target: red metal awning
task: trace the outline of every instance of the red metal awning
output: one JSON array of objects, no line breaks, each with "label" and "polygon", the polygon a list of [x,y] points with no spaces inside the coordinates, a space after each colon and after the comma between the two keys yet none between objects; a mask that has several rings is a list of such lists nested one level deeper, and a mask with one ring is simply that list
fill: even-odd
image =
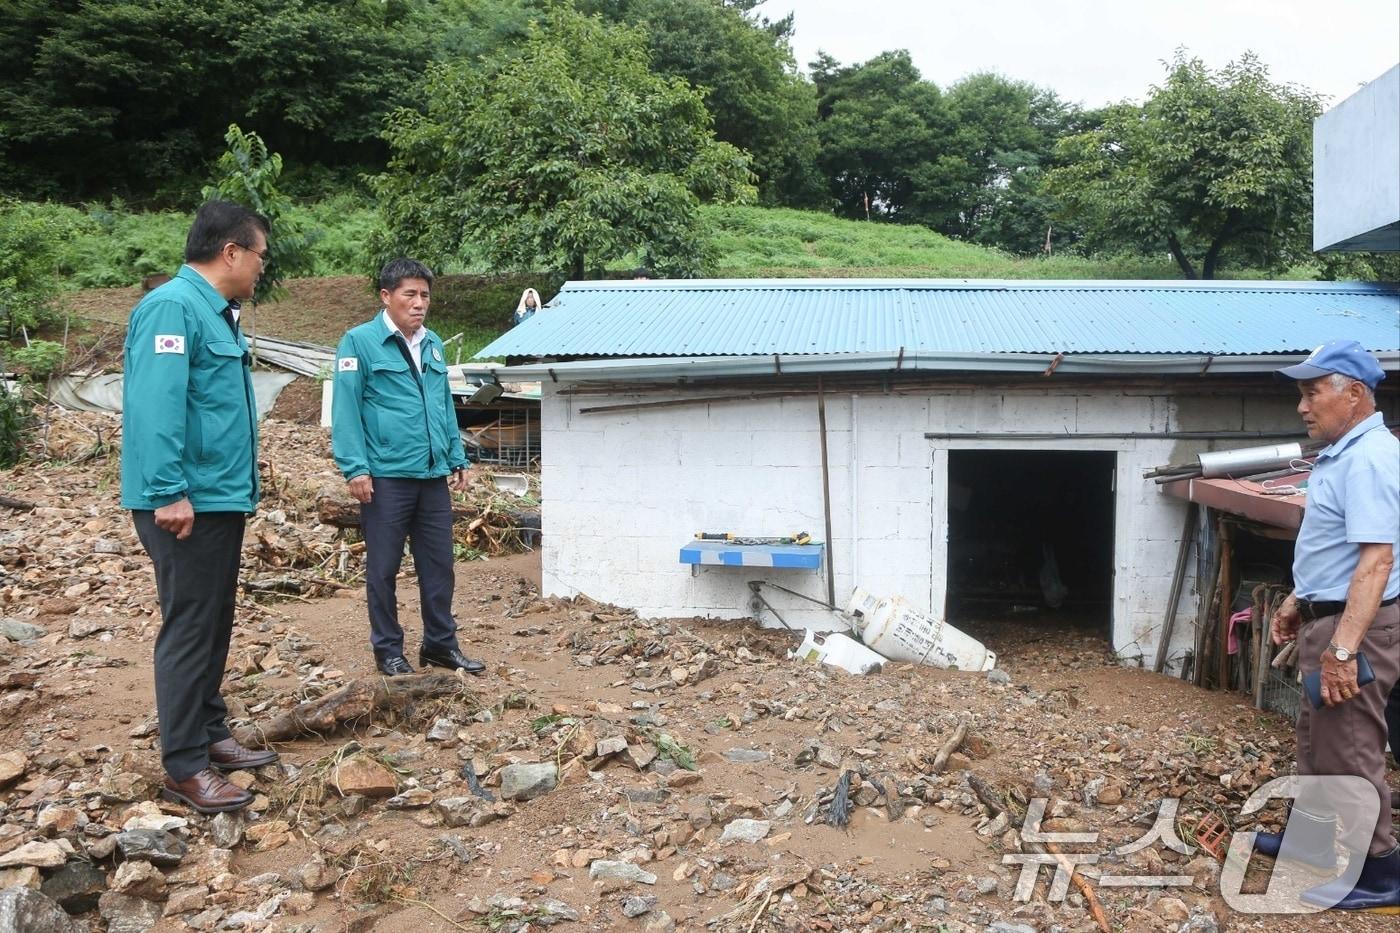
[{"label": "red metal awning", "polygon": [[1289,492],[1288,487],[1295,487],[1307,481],[1307,473],[1298,473],[1287,476],[1271,479],[1264,483],[1244,479],[1224,478],[1196,478],[1179,480],[1162,485],[1163,491],[1180,498],[1279,528],[1294,532],[1301,526],[1306,499],[1303,493],[1284,494]]}]

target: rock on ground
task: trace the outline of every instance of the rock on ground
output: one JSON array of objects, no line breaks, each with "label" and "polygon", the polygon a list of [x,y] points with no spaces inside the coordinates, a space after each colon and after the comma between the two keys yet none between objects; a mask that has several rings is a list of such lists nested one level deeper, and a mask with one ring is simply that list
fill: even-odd
[{"label": "rock on ground", "polygon": [[25,887],[16,887],[0,891],[0,933],[89,933],[87,924],[72,918],[54,901],[40,892]]},{"label": "rock on ground", "polygon": [[146,933],[154,927],[160,918],[162,910],[161,904],[130,895],[110,891],[102,895],[99,909],[102,917],[107,923],[107,933]]},{"label": "rock on ground", "polygon": [[637,882],[649,885],[654,885],[657,879],[656,875],[642,869],[634,863],[608,860],[596,860],[589,867],[589,877],[593,880],[617,880],[630,883]]},{"label": "rock on ground", "polygon": [[524,801],[533,799],[551,791],[558,785],[558,771],[553,763],[509,765],[501,769],[501,795],[503,799]]},{"label": "rock on ground", "polygon": [[338,763],[334,770],[331,782],[342,796],[360,795],[366,797],[388,797],[397,793],[397,781],[393,774],[386,767],[370,758],[362,755],[355,755]]},{"label": "rock on ground", "polygon": [[770,831],[771,825],[769,821],[740,818],[732,821],[726,825],[720,839],[721,843],[734,842],[756,843],[766,838]]}]

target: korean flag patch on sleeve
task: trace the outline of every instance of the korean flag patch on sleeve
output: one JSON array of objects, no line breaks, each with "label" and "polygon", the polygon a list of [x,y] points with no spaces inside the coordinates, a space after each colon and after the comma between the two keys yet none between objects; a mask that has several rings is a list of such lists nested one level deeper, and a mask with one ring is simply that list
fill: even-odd
[{"label": "korean flag patch on sleeve", "polygon": [[157,334],[155,338],[155,354],[166,353],[185,354],[185,335],[163,335]]},{"label": "korean flag patch on sleeve", "polygon": [[339,372],[358,371],[358,359],[355,357],[343,357],[338,359],[337,366]]}]

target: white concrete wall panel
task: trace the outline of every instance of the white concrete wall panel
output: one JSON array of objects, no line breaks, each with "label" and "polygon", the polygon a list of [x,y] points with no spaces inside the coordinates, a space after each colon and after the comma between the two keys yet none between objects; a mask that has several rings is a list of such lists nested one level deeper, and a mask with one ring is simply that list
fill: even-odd
[{"label": "white concrete wall panel", "polygon": [[1314,193],[1313,250],[1400,250],[1400,116],[1400,64],[1321,115],[1315,122],[1313,138],[1313,181]]},{"label": "white concrete wall panel", "polygon": [[[1180,430],[1289,430],[1293,400],[1286,394],[1246,402],[1237,397],[1180,399],[1167,392],[1076,389],[1070,394],[1049,390],[953,390],[915,395],[829,395],[826,403],[832,508],[832,541],[838,605],[857,583],[872,592],[900,594],[920,609],[941,611],[946,593],[946,533],[949,449],[1101,450],[1115,452],[1115,569],[1112,634],[1114,647],[1127,662],[1152,663],[1173,573],[1185,503],[1162,494],[1142,473],[1181,455],[1181,443],[1167,438],[1080,439],[1075,434]],[[676,396],[591,396],[570,402],[547,383],[543,403],[543,581],[546,594],[570,596],[580,592],[654,616],[742,617],[749,614],[748,579],[769,580],[821,599],[827,590],[821,574],[748,568],[704,568],[694,576],[677,553],[697,530],[772,535],[803,531],[824,540],[816,399],[804,397],[580,415],[578,406],[657,401]],[[834,618],[818,607],[770,589],[768,597],[791,624],[830,629]],[[1188,574],[1170,653],[1176,665],[1190,643],[1197,604],[1194,581]],[[1050,442],[991,438],[928,439],[926,431],[1066,434]]]}]

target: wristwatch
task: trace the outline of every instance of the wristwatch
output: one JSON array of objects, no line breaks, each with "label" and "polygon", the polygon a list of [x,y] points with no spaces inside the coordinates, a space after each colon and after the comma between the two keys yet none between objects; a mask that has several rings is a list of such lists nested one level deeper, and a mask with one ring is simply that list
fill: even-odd
[{"label": "wristwatch", "polygon": [[1339,662],[1345,663],[1351,660],[1355,652],[1333,642],[1328,644],[1328,649]]}]

